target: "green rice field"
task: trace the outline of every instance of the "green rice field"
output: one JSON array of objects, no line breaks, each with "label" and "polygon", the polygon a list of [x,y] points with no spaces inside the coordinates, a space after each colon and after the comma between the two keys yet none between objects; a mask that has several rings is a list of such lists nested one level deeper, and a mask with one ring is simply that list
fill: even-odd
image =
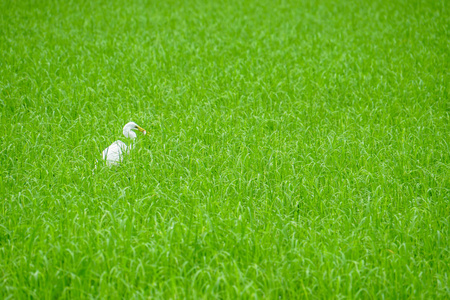
[{"label": "green rice field", "polygon": [[[0,299],[450,299],[450,2],[443,0],[356,0],[140,1],[60,1],[0,0]],[[105,166],[101,152],[117,139],[130,143],[122,134],[122,127],[132,120],[148,131],[147,135],[139,134],[130,153],[119,166]]]}]

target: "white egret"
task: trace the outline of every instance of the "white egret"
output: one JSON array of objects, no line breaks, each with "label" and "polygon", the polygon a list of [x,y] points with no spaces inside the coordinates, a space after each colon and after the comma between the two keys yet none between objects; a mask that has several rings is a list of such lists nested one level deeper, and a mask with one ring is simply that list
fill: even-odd
[{"label": "white egret", "polygon": [[[102,152],[103,158],[109,166],[116,165],[122,161],[124,155],[129,153],[133,145],[128,146],[120,140],[114,142]],[[141,132],[146,136],[146,130],[139,126],[133,122],[128,122],[123,128],[123,134],[126,138],[135,139],[137,134],[132,130],[137,130]]]}]

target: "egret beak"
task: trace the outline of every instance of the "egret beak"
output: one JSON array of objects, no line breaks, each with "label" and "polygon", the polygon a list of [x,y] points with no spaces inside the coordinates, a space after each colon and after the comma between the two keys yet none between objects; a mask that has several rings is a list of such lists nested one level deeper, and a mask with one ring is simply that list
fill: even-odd
[{"label": "egret beak", "polygon": [[137,129],[145,135],[146,135],[146,129],[145,131],[142,127],[138,126],[137,125]]}]

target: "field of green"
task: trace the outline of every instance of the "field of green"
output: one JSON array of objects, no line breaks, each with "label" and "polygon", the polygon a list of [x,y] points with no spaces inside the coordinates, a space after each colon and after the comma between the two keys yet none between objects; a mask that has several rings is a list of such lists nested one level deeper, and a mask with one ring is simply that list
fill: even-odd
[{"label": "field of green", "polygon": [[[64,299],[68,298],[133,299],[151,298],[172,299],[295,299],[429,299],[450,298],[450,9],[447,0],[341,1],[324,0],[250,1],[59,1],[3,0],[0,4],[0,299]],[[117,139],[130,143],[122,134],[122,127],[131,120],[148,130],[146,137],[138,133],[132,153],[118,166],[110,168],[101,163],[101,151]]]}]

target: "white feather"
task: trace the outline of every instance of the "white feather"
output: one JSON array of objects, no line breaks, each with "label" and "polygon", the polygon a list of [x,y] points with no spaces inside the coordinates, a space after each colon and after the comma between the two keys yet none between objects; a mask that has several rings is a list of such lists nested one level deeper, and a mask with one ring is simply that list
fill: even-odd
[{"label": "white feather", "polygon": [[123,160],[124,155],[129,153],[129,147],[123,142],[119,140],[118,140],[114,142],[102,152],[103,156],[103,159],[106,161],[107,165],[116,165]]}]

